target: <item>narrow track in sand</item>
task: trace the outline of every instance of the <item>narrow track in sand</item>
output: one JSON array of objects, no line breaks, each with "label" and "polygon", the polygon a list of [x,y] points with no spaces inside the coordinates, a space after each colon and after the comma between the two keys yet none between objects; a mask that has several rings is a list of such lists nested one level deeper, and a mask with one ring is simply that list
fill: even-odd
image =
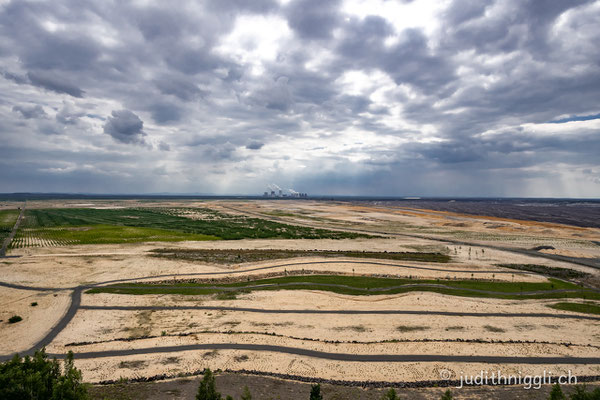
[{"label": "narrow track in sand", "polygon": [[224,311],[258,313],[271,314],[310,314],[353,315],[423,315],[483,317],[534,318],[582,319],[585,320],[595,320],[600,321],[600,317],[570,314],[534,313],[488,313],[463,312],[433,311],[397,310],[333,310],[311,309],[271,309],[240,307],[216,306],[80,306],[79,309],[86,310],[106,310],[129,311],[171,311],[182,310]]},{"label": "narrow track in sand", "polygon": [[[542,357],[485,356],[467,355],[441,355],[419,354],[365,354],[333,353],[285,346],[239,343],[204,343],[198,344],[131,349],[99,351],[93,352],[77,352],[77,359],[91,359],[111,357],[120,357],[134,355],[181,352],[186,351],[209,350],[239,350],[269,352],[281,353],[338,361],[363,362],[448,362],[507,364],[532,364],[569,365],[600,364],[600,357],[560,357],[556,356]],[[64,355],[54,354],[48,354],[52,357],[64,357]]]}]

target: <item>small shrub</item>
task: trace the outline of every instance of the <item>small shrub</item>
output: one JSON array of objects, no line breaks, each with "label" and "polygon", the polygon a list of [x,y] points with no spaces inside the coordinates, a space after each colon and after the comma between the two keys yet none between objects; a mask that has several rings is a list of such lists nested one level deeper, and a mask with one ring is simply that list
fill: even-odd
[{"label": "small shrub", "polygon": [[32,302],[31,305],[33,307],[37,306],[39,304],[36,302]]},{"label": "small shrub", "polygon": [[238,291],[223,291],[221,292],[220,292],[214,297],[218,300],[233,300],[237,299]]},{"label": "small shrub", "polygon": [[390,388],[384,395],[381,400],[399,400],[399,398],[395,390],[396,389]]},{"label": "small shrub", "polygon": [[441,397],[441,400],[450,400],[454,399],[454,398],[449,388]]},{"label": "small shrub", "polygon": [[11,324],[16,323],[22,321],[22,317],[18,316],[19,315],[15,315],[11,317],[10,317],[8,321]]},{"label": "small shrub", "polygon": [[252,400],[252,396],[247,386],[244,386],[243,392],[241,398],[241,400]]},{"label": "small shrub", "polygon": [[320,384],[315,384],[311,386],[310,399],[311,400],[323,400],[323,396],[321,394],[320,389]]},{"label": "small shrub", "polygon": [[506,332],[504,329],[496,327],[489,325],[485,325],[484,327],[487,331],[497,333],[502,333]]},{"label": "small shrub", "polygon": [[428,326],[414,326],[400,325],[396,327],[396,330],[400,332],[407,332],[422,331],[430,329],[430,327]]}]

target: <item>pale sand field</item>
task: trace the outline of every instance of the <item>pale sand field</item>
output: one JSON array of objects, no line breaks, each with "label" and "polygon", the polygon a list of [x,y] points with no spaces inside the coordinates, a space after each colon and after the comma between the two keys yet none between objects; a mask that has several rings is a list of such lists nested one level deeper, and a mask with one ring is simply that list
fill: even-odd
[{"label": "pale sand field", "polygon": [[[253,240],[23,248],[10,253],[21,257],[0,260],[1,282],[66,289],[54,292],[36,292],[1,287],[0,354],[26,350],[43,337],[65,314],[73,286],[125,279],[161,280],[191,278],[248,277],[304,270],[363,275],[387,275],[427,279],[476,279],[537,282],[546,280],[543,276],[499,268],[495,264],[507,263],[537,264],[574,269],[598,275],[597,270],[583,266],[488,248],[486,244],[526,248],[552,242],[555,254],[592,258],[600,257],[600,248],[585,241],[600,239],[599,230],[540,223],[520,222],[418,210],[395,210],[312,202],[285,202],[286,212],[298,214],[284,220],[317,226],[395,232],[406,230],[437,237],[456,238],[455,230],[468,231],[480,245],[462,246],[421,238],[394,236],[383,238],[344,240]],[[236,311],[178,310],[80,310],[47,348],[51,353],[102,351],[204,343],[248,343],[287,346],[337,353],[364,354],[411,354],[600,357],[600,321],[549,317],[456,316],[430,315],[425,312],[504,313],[543,313],[555,315],[579,315],[547,308],[558,300],[510,300],[467,298],[424,292],[377,296],[349,296],[317,291],[284,290],[244,293],[235,300],[217,300],[212,296],[82,294],[82,306],[218,306],[289,310],[362,310],[366,314],[273,314]],[[571,370],[581,375],[600,375],[600,365],[539,365],[420,362],[343,362],[271,352],[231,350],[201,350],[76,360],[88,381],[192,372],[206,367],[256,370],[332,379],[404,381],[438,379],[443,368],[458,374],[500,369],[507,373],[536,373],[551,369],[554,374]],[[214,265],[149,257],[149,250],[165,247],[187,249],[260,249],[406,251],[446,251],[453,259],[446,264],[383,260],[307,257],[232,265]],[[271,213],[282,209],[282,202],[197,202],[186,206],[208,207],[232,213],[231,205],[245,212]],[[109,208],[141,205],[134,202],[70,202],[68,206]],[[423,312],[419,315],[387,315],[367,314],[373,310],[395,310]],[[22,315],[23,321],[14,325],[5,322],[12,315]],[[530,343],[475,343],[471,341],[524,341]],[[372,342],[396,340],[390,343],[330,343],[325,341]],[[120,341],[113,339],[158,336],[154,338]],[[77,346],[65,346],[74,342],[102,342]],[[276,267],[263,270],[244,271],[251,268]],[[216,273],[220,275],[194,276],[200,273]]]}]

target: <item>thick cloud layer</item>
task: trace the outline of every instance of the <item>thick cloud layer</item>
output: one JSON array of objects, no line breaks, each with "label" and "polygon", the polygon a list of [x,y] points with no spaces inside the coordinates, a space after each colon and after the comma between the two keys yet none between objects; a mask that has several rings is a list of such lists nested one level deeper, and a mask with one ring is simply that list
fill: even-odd
[{"label": "thick cloud layer", "polygon": [[271,182],[307,193],[448,196],[543,196],[600,197],[600,35],[600,1],[479,1],[293,0],[176,2],[119,2],[60,0],[49,2],[0,0],[0,132],[3,144],[0,148],[0,192],[43,191],[144,193],[152,192],[258,194]]}]

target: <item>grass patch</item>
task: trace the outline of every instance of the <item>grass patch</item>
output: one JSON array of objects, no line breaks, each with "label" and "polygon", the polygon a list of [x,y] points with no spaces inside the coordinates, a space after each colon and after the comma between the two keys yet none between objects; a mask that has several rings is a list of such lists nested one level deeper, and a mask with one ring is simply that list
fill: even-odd
[{"label": "grass patch", "polygon": [[497,266],[506,268],[532,272],[536,273],[561,279],[565,279],[584,278],[590,276],[590,274],[583,272],[571,269],[554,267],[549,267],[544,265],[530,264],[497,264]]},{"label": "grass patch", "polygon": [[237,296],[242,293],[238,291],[221,291],[216,294],[215,299],[220,300],[233,300],[237,299]]},{"label": "grass patch", "polygon": [[[246,291],[263,290],[317,290],[352,295],[375,295],[404,293],[414,291],[425,291],[458,296],[511,299],[587,298],[600,300],[600,293],[594,292],[575,284],[550,278],[545,282],[509,282],[461,280],[423,280],[368,277],[364,276],[314,275],[306,276],[291,276],[230,283],[205,283],[185,282],[166,284],[148,282],[144,283],[126,283],[89,289],[86,293],[108,293],[141,295],[150,294],[206,295],[227,292],[233,289]],[[558,289],[570,291],[567,292],[554,292]]]},{"label": "grass patch", "polygon": [[[365,237],[371,236],[348,232],[339,232],[313,228],[296,226],[243,216],[226,214],[209,209],[158,208],[88,209],[67,208],[69,209],[34,209],[25,211],[25,218],[13,242],[12,248],[39,246],[50,246],[67,244],[95,244],[158,241],[213,240],[219,239],[232,240],[248,238],[317,239],[335,239]],[[195,218],[188,218],[183,215],[193,214]]]},{"label": "grass patch", "polygon": [[403,333],[428,330],[431,328],[428,326],[412,326],[404,325],[400,325],[396,327],[396,330]]},{"label": "grass patch", "polygon": [[121,361],[119,364],[119,368],[135,369],[147,366],[147,362],[142,360],[133,360],[131,361]]},{"label": "grass patch", "polygon": [[[110,225],[91,225],[93,226],[72,227],[30,228],[19,230],[19,237],[15,239],[16,244],[24,236],[26,240],[22,241],[26,247],[53,245],[92,244],[105,244],[134,243],[154,241],[172,242],[173,241],[196,241],[217,240],[221,238],[202,234],[178,232],[170,230],[151,228]],[[12,247],[17,247],[17,244]]]},{"label": "grass patch", "polygon": [[334,327],[333,330],[339,332],[346,331],[350,330],[358,333],[362,333],[370,331],[369,329],[362,325],[354,325],[352,326]]},{"label": "grass patch", "polygon": [[416,261],[446,263],[451,259],[448,255],[440,253],[420,252],[384,252],[350,251],[306,250],[254,250],[232,249],[221,250],[217,249],[164,249],[155,249],[151,251],[152,256],[164,258],[182,260],[221,264],[233,264],[299,257],[340,257],[357,258],[380,259],[402,261]]},{"label": "grass patch", "polygon": [[506,330],[498,327],[496,327],[489,325],[484,325],[484,329],[488,331],[489,332],[498,333],[502,333],[506,332]]},{"label": "grass patch", "polygon": [[465,327],[463,326],[450,326],[445,328],[446,331],[464,331],[465,329]]},{"label": "grass patch", "polygon": [[590,314],[600,315],[600,305],[592,303],[579,303],[563,302],[559,302],[561,303],[556,303],[548,306],[548,307],[559,310],[569,311]]},{"label": "grass patch", "polygon": [[519,330],[524,330],[528,331],[536,329],[535,328],[535,326],[530,324],[518,324],[520,325],[515,325],[514,327]]}]

